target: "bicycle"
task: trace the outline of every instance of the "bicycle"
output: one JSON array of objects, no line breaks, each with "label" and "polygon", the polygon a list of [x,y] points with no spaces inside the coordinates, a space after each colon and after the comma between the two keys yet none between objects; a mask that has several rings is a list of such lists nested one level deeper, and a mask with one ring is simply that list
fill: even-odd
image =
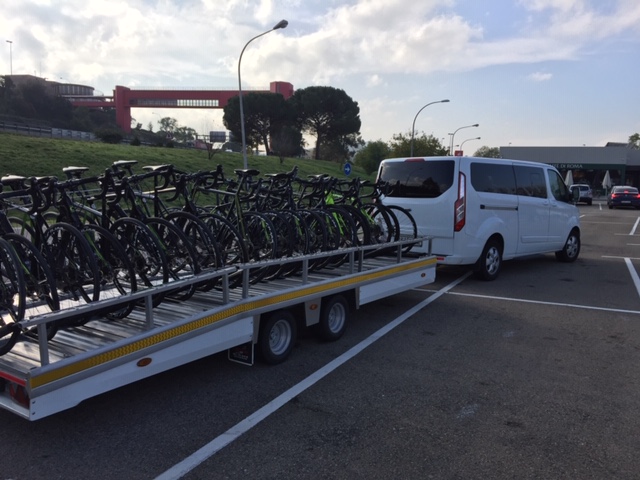
[{"label": "bicycle", "polygon": [[[100,273],[96,260],[86,239],[78,229],[68,223],[60,222],[49,224],[43,213],[51,207],[51,196],[43,194],[43,186],[51,180],[47,177],[41,179],[31,178],[28,183],[25,177],[15,176],[5,176],[0,179],[0,184],[12,190],[0,192],[0,206],[4,209],[13,231],[29,239],[43,255],[54,274],[61,304],[72,302],[90,303],[100,299]],[[17,213],[21,216],[9,216],[9,212]]]},{"label": "bicycle", "polygon": [[[71,179],[63,182],[51,180],[48,189],[53,198],[52,204],[58,211],[48,213],[54,215],[57,222],[65,222],[74,226],[83,233],[89,244],[97,261],[101,275],[101,299],[118,297],[132,293],[137,290],[137,283],[135,271],[133,265],[120,241],[106,228],[81,217],[82,210],[76,207],[71,195],[80,185],[85,186],[85,182]],[[107,318],[112,319],[124,318],[130,314],[136,304],[132,302],[115,310],[102,312]],[[65,173],[70,173],[67,169]]]},{"label": "bicycle", "polygon": [[0,237],[0,355],[6,354],[13,348],[17,341],[21,332],[20,323],[24,318],[26,306],[26,297],[25,284],[21,269],[19,265],[20,261],[14,249],[8,241]]}]

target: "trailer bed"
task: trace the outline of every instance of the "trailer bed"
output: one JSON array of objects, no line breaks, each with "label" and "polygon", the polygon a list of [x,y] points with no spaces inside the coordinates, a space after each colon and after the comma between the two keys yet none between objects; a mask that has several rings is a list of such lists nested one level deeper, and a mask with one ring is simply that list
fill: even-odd
[{"label": "trailer bed", "polygon": [[[236,267],[225,269],[212,275],[221,277],[220,287],[207,292],[198,292],[187,301],[164,300],[159,306],[152,308],[150,292],[137,292],[130,297],[145,302],[124,319],[110,320],[99,316],[83,325],[62,329],[48,342],[24,335],[10,352],[0,357],[0,407],[33,421],[74,406],[85,399],[209,355],[243,345],[251,345],[256,339],[260,315],[279,309],[304,305],[307,324],[315,323],[322,298],[342,292],[354,292],[356,306],[435,281],[436,260],[434,256],[409,257],[394,253],[366,259],[365,250],[353,248],[348,261],[339,267],[309,272],[308,263],[312,258],[304,259],[301,274],[250,285],[247,281],[239,288],[228,288],[226,280]],[[30,320],[44,331],[44,321],[90,314],[92,310],[98,311],[99,305],[90,304]],[[106,301],[116,303],[127,300],[121,298]],[[165,286],[153,288],[160,291]]]}]

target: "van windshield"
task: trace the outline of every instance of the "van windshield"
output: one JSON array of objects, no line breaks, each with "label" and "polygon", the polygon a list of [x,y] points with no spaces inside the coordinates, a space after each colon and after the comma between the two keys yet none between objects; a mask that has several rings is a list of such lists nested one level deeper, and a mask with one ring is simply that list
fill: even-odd
[{"label": "van windshield", "polygon": [[387,184],[390,188],[385,194],[389,197],[425,198],[436,198],[449,189],[453,185],[455,164],[453,160],[423,160],[418,161],[383,162],[379,174],[378,181]]}]

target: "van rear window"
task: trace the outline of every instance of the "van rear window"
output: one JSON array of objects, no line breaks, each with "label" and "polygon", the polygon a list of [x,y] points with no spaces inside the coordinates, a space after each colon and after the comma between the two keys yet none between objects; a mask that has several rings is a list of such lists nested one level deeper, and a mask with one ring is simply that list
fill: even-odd
[{"label": "van rear window", "polygon": [[446,191],[453,185],[455,164],[453,160],[388,162],[383,163],[377,181],[386,183],[390,187],[387,196],[392,197],[423,198],[436,198]]}]

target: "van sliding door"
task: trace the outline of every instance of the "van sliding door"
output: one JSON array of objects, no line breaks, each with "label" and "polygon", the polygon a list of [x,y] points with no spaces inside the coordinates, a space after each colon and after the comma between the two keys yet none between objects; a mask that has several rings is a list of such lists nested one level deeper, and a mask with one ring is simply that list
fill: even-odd
[{"label": "van sliding door", "polygon": [[550,207],[546,178],[542,167],[514,165],[516,176],[519,215],[518,220],[520,240],[517,253],[537,253],[545,250],[548,242]]}]

